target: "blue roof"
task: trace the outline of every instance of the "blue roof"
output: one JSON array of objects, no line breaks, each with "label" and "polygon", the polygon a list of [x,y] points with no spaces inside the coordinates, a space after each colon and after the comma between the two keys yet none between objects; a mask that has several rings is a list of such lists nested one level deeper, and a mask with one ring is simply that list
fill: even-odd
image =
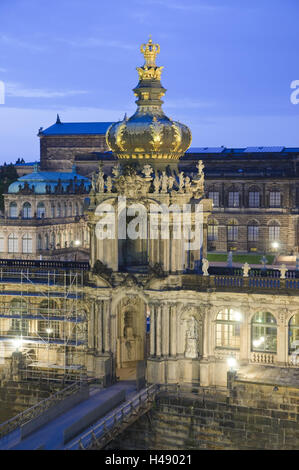
[{"label": "blue roof", "polygon": [[28,185],[30,189],[34,189],[34,194],[45,194],[49,193],[49,188],[53,194],[58,183],[60,183],[62,188],[66,192],[67,188],[71,182],[75,180],[77,187],[83,183],[85,190],[89,191],[90,187],[90,180],[87,178],[76,173],[75,168],[70,172],[59,172],[37,171],[23,176],[19,178],[9,186],[8,191],[9,194],[18,193],[20,188],[24,188],[25,185]]},{"label": "blue roof", "polygon": [[39,135],[43,136],[44,135],[89,135],[98,135],[96,134],[104,135],[112,123],[113,122],[88,122],[66,123],[56,123],[44,130],[41,128]]}]

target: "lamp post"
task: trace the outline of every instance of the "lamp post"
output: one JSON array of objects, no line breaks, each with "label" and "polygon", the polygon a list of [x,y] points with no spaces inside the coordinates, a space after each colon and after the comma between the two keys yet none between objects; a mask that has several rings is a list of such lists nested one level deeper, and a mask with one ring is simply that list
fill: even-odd
[{"label": "lamp post", "polygon": [[[77,248],[81,245],[81,241],[78,239],[77,238],[74,242],[75,247],[77,247]],[[77,251],[75,251],[75,263],[77,260]]]}]

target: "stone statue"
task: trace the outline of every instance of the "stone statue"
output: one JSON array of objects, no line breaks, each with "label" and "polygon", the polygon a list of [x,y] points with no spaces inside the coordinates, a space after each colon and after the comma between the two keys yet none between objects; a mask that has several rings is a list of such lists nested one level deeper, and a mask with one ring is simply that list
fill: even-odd
[{"label": "stone statue", "polygon": [[155,176],[153,184],[154,184],[154,192],[155,194],[159,193],[159,191],[161,183],[159,176],[156,173],[156,176]]},{"label": "stone statue", "polygon": [[189,177],[187,176],[184,181],[185,191],[186,193],[190,193],[191,191],[191,181]]},{"label": "stone statue", "polygon": [[161,181],[161,193],[167,193],[168,185],[168,176],[167,176],[165,171],[163,171],[160,181]]},{"label": "stone statue", "polygon": [[202,161],[200,160],[199,160],[197,165],[196,167],[198,170],[198,176],[201,177],[202,177],[203,173],[204,165]]},{"label": "stone statue", "polygon": [[186,339],[185,357],[190,358],[197,358],[198,356],[198,341],[199,337],[198,332],[198,324],[194,316],[187,320]]},{"label": "stone statue", "polygon": [[280,273],[280,277],[281,279],[285,279],[286,277],[286,273],[288,270],[288,269],[285,264],[282,264],[279,268]]},{"label": "stone statue", "polygon": [[142,172],[147,179],[151,178],[151,174],[153,173],[153,170],[151,166],[147,164],[148,165],[144,165]]},{"label": "stone statue", "polygon": [[184,182],[184,172],[180,172],[179,175],[179,192],[181,193],[183,192]]},{"label": "stone statue", "polygon": [[96,173],[94,172],[92,173],[91,184],[91,190],[94,192],[96,192],[96,184],[97,180]]},{"label": "stone statue", "polygon": [[101,167],[100,167],[97,179],[97,188],[98,192],[103,193],[104,191],[104,174]]},{"label": "stone statue", "polygon": [[112,189],[112,180],[111,176],[108,176],[107,179],[106,184],[107,192],[110,193],[111,193]]},{"label": "stone statue", "polygon": [[203,276],[207,276],[209,275],[208,271],[209,265],[209,261],[207,259],[203,258],[202,261],[202,268]]},{"label": "stone statue", "polygon": [[249,275],[250,266],[246,261],[242,267],[243,273],[243,277],[248,277]]},{"label": "stone statue", "polygon": [[116,179],[117,178],[118,178],[120,174],[120,169],[119,164],[115,166],[112,169],[112,173]]},{"label": "stone statue", "polygon": [[173,189],[173,187],[175,180],[173,176],[169,176],[168,179],[168,189],[171,190]]}]

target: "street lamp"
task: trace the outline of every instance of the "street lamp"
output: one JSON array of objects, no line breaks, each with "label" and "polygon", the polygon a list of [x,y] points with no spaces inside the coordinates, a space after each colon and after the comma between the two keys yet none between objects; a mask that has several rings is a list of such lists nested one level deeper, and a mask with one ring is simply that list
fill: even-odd
[{"label": "street lamp", "polygon": [[[81,241],[78,239],[77,238],[74,242],[75,247],[77,247],[77,248],[81,245]],[[77,252],[75,252],[75,263],[77,259]]]}]

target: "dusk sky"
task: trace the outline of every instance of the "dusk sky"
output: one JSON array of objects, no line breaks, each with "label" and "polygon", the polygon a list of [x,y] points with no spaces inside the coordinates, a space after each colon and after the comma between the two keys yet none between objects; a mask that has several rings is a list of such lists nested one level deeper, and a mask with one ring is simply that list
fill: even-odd
[{"label": "dusk sky", "polygon": [[54,123],[58,111],[62,121],[112,121],[121,119],[126,111],[131,116],[136,106],[132,89],[138,82],[136,67],[143,64],[143,57],[140,53],[140,44],[147,41],[149,35],[162,46],[156,63],[163,66],[162,83],[166,90],[164,110],[169,116],[190,126],[193,136],[192,146],[218,146],[237,147],[278,145],[299,147],[299,106],[291,103],[291,82],[299,79],[299,0],[129,0],[125,1],[79,0],[0,0],[0,79],[6,84],[5,103],[0,105],[0,163],[14,161],[19,157],[29,161],[39,160],[39,140],[36,135],[40,127],[47,127]]}]

